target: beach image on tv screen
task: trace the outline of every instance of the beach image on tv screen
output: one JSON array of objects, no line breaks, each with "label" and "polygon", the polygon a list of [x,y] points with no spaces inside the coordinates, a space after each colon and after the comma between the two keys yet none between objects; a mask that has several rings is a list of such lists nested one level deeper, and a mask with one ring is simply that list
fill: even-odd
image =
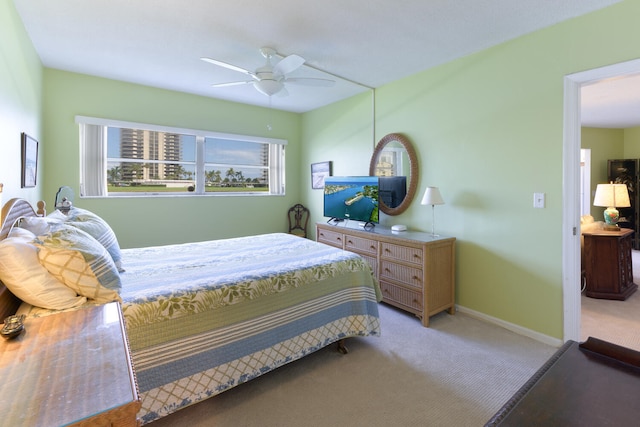
[{"label": "beach image on tv screen", "polygon": [[378,223],[378,177],[326,177],[324,191],[324,214],[326,217]]}]

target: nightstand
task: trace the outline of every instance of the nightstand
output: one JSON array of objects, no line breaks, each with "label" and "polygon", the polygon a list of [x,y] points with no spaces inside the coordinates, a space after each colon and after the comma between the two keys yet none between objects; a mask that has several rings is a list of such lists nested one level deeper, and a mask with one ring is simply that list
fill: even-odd
[{"label": "nightstand", "polygon": [[588,297],[605,299],[624,300],[636,291],[638,287],[633,281],[633,274],[631,253],[633,230],[623,228],[617,231],[603,231],[583,232],[584,240],[585,262],[585,278],[586,282],[585,295]]},{"label": "nightstand", "polygon": [[107,304],[25,320],[25,331],[16,339],[0,341],[0,412],[3,425],[22,426],[120,426],[125,427],[138,425],[137,414],[140,408],[140,404],[119,302]]}]

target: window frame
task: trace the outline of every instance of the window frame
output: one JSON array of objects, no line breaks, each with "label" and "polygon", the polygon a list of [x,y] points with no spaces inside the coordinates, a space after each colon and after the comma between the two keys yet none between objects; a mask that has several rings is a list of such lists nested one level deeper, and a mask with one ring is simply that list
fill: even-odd
[{"label": "window frame", "polygon": [[[75,121],[79,128],[80,162],[80,197],[87,198],[149,197],[218,197],[227,196],[231,197],[244,196],[284,196],[286,192],[286,181],[285,177],[287,140],[259,136],[225,133],[207,130],[183,128],[125,121],[82,116],[76,116]],[[194,136],[196,140],[195,155],[195,191],[175,192],[109,192],[105,186],[103,191],[107,194],[102,194],[98,191],[87,189],[88,174],[95,173],[96,165],[103,161],[102,176],[94,175],[92,179],[107,181],[108,170],[106,133],[108,127],[127,128],[149,131],[169,133]],[[208,138],[263,144],[268,144],[268,160],[266,166],[269,178],[269,191],[243,191],[207,192],[205,185],[206,179],[205,170],[212,162],[205,162],[205,141]],[[93,137],[96,142],[92,147],[87,141],[87,126],[93,126]],[[138,162],[134,159],[123,159],[127,161]]]}]

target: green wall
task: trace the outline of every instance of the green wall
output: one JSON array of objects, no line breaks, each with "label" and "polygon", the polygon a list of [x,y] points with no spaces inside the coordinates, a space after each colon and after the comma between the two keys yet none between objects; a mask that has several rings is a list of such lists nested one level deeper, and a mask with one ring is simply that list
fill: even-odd
[{"label": "green wall", "polygon": [[[4,190],[1,197],[4,202],[17,197],[26,199],[33,203],[37,202],[42,196],[42,184],[46,166],[42,161],[42,154],[49,148],[42,143],[41,111],[42,107],[42,66],[11,0],[0,0],[0,70],[0,183],[4,184]],[[23,131],[40,142],[40,159],[36,188],[21,189],[21,135]]]},{"label": "green wall", "polygon": [[[123,247],[133,247],[287,231],[286,212],[289,206],[299,201],[300,193],[300,115],[197,96],[50,69],[44,69],[44,140],[56,149],[47,151],[44,162],[51,166],[45,178],[44,195],[49,206],[53,206],[56,191],[62,185],[68,185],[76,190],[75,204],[98,213],[111,224]],[[179,127],[287,139],[286,196],[238,196],[230,197],[200,196],[148,198],[79,198],[79,167],[78,128],[74,120],[76,115],[104,118]],[[266,128],[269,123],[273,126],[271,132]]]},{"label": "green wall", "polygon": [[640,158],[640,127],[634,127],[630,128],[624,129],[624,158]]},{"label": "green wall", "polygon": [[[640,54],[640,28],[635,20],[640,14],[640,1],[626,1],[600,11],[565,22],[384,86],[375,91],[375,141],[392,132],[404,133],[414,144],[420,160],[419,198],[427,185],[439,186],[446,204],[436,207],[436,231],[457,238],[457,303],[466,308],[557,338],[563,335],[562,277],[563,101],[564,77],[569,74],[637,58]],[[372,110],[366,96],[336,104],[305,114],[303,125],[303,162],[332,160],[336,171],[355,174],[363,173],[372,150],[371,133],[365,125],[367,116]],[[427,231],[431,228],[431,209],[415,200],[409,210],[398,217],[382,217],[385,224],[404,223],[412,229]],[[321,193],[308,190],[305,200],[320,221]],[[533,192],[545,192],[546,209],[533,209]],[[356,148],[344,150],[343,144]],[[359,157],[352,157],[355,149]]]}]

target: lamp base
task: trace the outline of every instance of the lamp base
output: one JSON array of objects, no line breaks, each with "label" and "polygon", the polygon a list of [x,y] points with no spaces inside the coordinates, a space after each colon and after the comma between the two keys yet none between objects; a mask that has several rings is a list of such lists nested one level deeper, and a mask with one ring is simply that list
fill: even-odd
[{"label": "lamp base", "polygon": [[604,212],[604,219],[606,224],[615,226],[617,223],[619,219],[619,214],[618,210],[614,207],[608,207]]},{"label": "lamp base", "polygon": [[603,225],[603,230],[606,231],[619,231],[622,229],[616,225],[606,224]]}]

